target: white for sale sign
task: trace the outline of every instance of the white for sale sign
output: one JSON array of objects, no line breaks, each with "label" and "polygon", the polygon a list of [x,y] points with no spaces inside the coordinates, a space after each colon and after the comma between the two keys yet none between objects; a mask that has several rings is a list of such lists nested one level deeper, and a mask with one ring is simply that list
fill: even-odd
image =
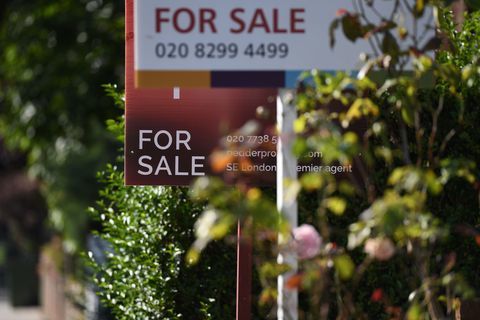
[{"label": "white for sale sign", "polygon": [[[225,72],[271,72],[258,75],[256,82],[257,74],[249,74],[253,87],[264,84],[269,87],[280,86],[288,86],[294,76],[305,70],[318,69],[327,71],[356,70],[360,67],[359,58],[360,53],[372,51],[367,40],[361,40],[352,43],[338,33],[335,47],[331,48],[329,44],[330,25],[340,12],[354,11],[350,0],[154,0],[134,0],[135,28],[135,59],[136,83],[138,87],[150,87],[174,85],[225,87],[250,85],[244,81],[231,80],[243,74],[226,75]],[[377,12],[383,12],[388,16],[394,7],[394,1],[376,1],[375,5]],[[277,78],[276,82],[268,81],[261,76]],[[173,73],[180,71],[193,73],[180,75]],[[189,85],[185,78],[193,79]],[[368,14],[378,19],[370,10]]]},{"label": "white for sale sign", "polygon": [[304,70],[319,66],[319,56],[328,42],[327,38],[318,32],[335,17],[335,11],[325,15],[322,22],[322,9],[325,1],[313,0],[241,0],[204,0],[200,1],[184,0],[137,0],[135,9],[136,15],[136,70]]}]

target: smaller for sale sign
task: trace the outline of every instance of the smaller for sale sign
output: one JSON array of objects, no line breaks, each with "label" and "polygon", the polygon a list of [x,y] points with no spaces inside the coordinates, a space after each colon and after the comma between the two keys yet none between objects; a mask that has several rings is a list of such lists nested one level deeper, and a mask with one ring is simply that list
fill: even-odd
[{"label": "smaller for sale sign", "polygon": [[[126,102],[125,163],[125,184],[130,185],[188,185],[196,178],[207,175],[220,175],[229,183],[234,183],[238,177],[252,185],[272,185],[275,181],[276,148],[273,136],[277,90],[272,88],[243,89],[235,88],[179,88],[177,92],[172,87],[140,88],[135,86],[135,62],[139,62],[134,49],[137,36],[133,28],[137,25],[134,13],[134,4],[156,2],[148,0],[126,0],[126,64],[125,94]],[[257,119],[256,126],[248,125],[251,119]],[[261,118],[258,110],[263,110]]]}]

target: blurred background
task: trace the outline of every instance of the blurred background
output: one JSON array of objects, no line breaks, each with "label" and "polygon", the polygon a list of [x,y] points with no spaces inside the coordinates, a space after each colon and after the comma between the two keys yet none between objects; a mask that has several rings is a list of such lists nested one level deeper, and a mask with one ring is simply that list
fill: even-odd
[{"label": "blurred background", "polygon": [[107,132],[105,121],[123,113],[105,93],[103,85],[113,83],[123,87],[124,33],[124,0],[1,0],[0,5],[0,320],[61,319],[76,319],[86,315],[92,319],[106,319],[99,310],[99,303],[94,293],[84,289],[90,285],[82,276],[84,272],[80,253],[86,249],[88,243],[93,247],[102,244],[86,235],[97,227],[90,219],[86,209],[95,203],[98,193],[97,172],[116,159],[119,146],[114,137]]}]

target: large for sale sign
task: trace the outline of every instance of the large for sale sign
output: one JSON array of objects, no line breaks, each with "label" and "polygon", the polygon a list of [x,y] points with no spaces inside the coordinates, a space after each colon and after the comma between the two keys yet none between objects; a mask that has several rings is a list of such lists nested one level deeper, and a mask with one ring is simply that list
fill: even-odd
[{"label": "large for sale sign", "polygon": [[137,87],[169,87],[173,86],[196,87],[293,87],[298,76],[302,71],[314,69],[329,70],[351,70],[357,66],[358,54],[366,47],[358,46],[352,51],[353,44],[341,41],[333,51],[328,44],[329,27],[338,9],[345,5],[350,6],[350,0],[206,0],[197,1],[187,0],[137,0],[135,4],[135,83]]},{"label": "large for sale sign", "polygon": [[[187,185],[196,177],[213,174],[222,169],[232,176],[238,173],[248,176],[254,184],[272,184],[275,180],[276,145],[277,140],[267,128],[274,126],[276,97],[276,88],[293,88],[300,72],[312,69],[327,71],[359,69],[359,53],[372,51],[366,40],[353,43],[338,35],[335,48],[329,46],[330,24],[337,16],[353,8],[350,0],[126,0],[126,134],[125,155],[126,183],[138,185]],[[238,130],[256,116],[260,108],[270,119],[263,118],[262,128],[246,133]],[[324,168],[313,164],[298,168],[299,173],[325,169],[331,172],[343,172],[349,168]],[[377,9],[389,14],[395,6],[395,1],[379,1]],[[224,157],[210,158],[211,153],[218,150],[233,146],[241,149],[224,151]],[[173,87],[180,87],[180,92],[173,94]],[[323,156],[314,154],[318,159]]]}]

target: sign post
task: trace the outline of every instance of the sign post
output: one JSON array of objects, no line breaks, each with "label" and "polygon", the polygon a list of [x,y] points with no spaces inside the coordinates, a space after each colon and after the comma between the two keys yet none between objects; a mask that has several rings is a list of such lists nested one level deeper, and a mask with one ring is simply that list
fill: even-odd
[{"label": "sign post", "polygon": [[252,279],[252,243],[242,235],[242,227],[240,222],[238,222],[237,233],[237,276],[236,287],[237,285],[236,294],[236,320],[251,320],[251,308],[252,300],[251,302]]},{"label": "sign post", "polygon": [[[286,202],[286,184],[289,180],[294,181],[297,177],[297,159],[292,153],[293,141],[294,137],[293,124],[297,116],[295,107],[292,103],[293,99],[293,90],[284,89],[279,91],[277,102],[277,121],[280,138],[277,148],[278,152],[277,157],[277,208],[285,217],[293,229],[298,225],[298,214],[297,201]],[[278,255],[277,262],[280,264],[287,264],[292,268],[289,272],[278,277],[277,320],[298,320],[298,294],[297,290],[291,289],[287,289],[285,285],[289,278],[296,273],[298,264],[296,254],[289,249],[285,249]],[[286,240],[280,235],[279,241],[282,246]]]}]

